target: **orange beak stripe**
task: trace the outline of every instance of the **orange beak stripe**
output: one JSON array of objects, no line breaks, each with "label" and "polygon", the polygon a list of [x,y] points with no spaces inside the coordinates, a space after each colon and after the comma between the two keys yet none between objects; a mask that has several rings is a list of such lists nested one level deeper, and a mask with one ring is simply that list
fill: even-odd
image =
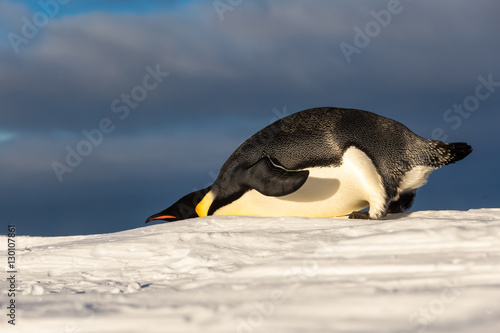
[{"label": "orange beak stripe", "polygon": [[164,216],[159,216],[154,218],[153,220],[166,219],[174,219],[177,217],[168,215],[162,215]]}]

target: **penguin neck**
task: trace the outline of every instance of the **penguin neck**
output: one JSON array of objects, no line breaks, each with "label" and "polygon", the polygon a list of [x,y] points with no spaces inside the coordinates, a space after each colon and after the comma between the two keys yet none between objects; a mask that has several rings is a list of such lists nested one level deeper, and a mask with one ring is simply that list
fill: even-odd
[{"label": "penguin neck", "polygon": [[203,217],[208,215],[208,212],[210,208],[216,197],[217,193],[216,189],[212,185],[212,187],[208,193],[206,193],[202,200],[198,203],[195,209],[195,210],[199,217]]}]

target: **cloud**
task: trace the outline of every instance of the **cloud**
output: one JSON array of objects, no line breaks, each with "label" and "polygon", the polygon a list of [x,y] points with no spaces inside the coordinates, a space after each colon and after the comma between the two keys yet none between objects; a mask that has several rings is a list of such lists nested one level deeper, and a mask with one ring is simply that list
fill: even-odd
[{"label": "cloud", "polygon": [[[39,129],[44,130],[65,129],[80,131],[92,118],[97,119],[109,112],[112,101],[142,80],[146,66],[160,65],[172,74],[165,84],[152,94],[144,109],[148,116],[137,119],[138,126],[153,126],[171,121],[172,117],[187,119],[194,116],[217,116],[237,112],[263,115],[262,104],[278,100],[292,104],[303,98],[331,100],[345,106],[373,104],[373,99],[389,98],[394,94],[431,94],[436,90],[452,93],[481,73],[490,72],[495,68],[495,59],[490,55],[499,53],[498,45],[484,41],[493,37],[497,24],[492,16],[480,18],[479,14],[490,12],[487,8],[463,5],[451,8],[453,15],[444,15],[451,10],[449,6],[439,6],[432,10],[437,13],[424,23],[418,14],[428,9],[422,4],[408,3],[405,9],[348,65],[338,46],[341,41],[352,43],[355,25],[363,28],[371,19],[369,9],[350,4],[323,3],[315,6],[307,6],[298,1],[266,5],[246,2],[229,14],[221,23],[211,5],[194,3],[175,10],[149,15],[90,13],[73,16],[55,17],[40,33],[40,37],[24,47],[19,57],[13,57],[4,50],[2,56],[0,86],[4,92],[0,100],[2,107],[2,123],[12,129]],[[477,37],[491,50],[477,54]],[[469,24],[465,25],[455,17],[468,12]],[[386,2],[380,2],[372,8],[382,11]],[[465,32],[474,35],[464,39]]]},{"label": "cloud", "polygon": [[136,227],[142,225],[146,217],[164,208],[192,190],[207,186],[213,181],[224,161],[245,138],[229,135],[215,125],[202,131],[184,128],[162,134],[149,134],[105,136],[101,144],[94,147],[91,154],[83,157],[82,162],[70,172],[62,174],[63,182],[59,181],[51,164],[56,161],[66,165],[67,146],[75,148],[81,138],[58,136],[25,135],[0,146],[0,171],[0,186],[3,190],[0,198],[4,204],[3,218],[22,227],[23,234],[54,235],[73,233],[95,233]]}]

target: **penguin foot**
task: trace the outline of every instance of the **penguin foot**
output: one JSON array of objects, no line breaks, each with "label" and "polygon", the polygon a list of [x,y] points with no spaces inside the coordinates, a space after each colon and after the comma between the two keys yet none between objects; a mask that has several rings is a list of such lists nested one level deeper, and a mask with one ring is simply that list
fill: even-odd
[{"label": "penguin foot", "polygon": [[349,215],[349,219],[370,219],[369,213],[365,211],[365,212],[358,211],[354,211]]},{"label": "penguin foot", "polygon": [[411,207],[413,203],[416,194],[416,190],[411,190],[413,191],[404,192],[400,195],[398,200],[390,202],[388,208],[388,213],[401,213],[405,211]]}]

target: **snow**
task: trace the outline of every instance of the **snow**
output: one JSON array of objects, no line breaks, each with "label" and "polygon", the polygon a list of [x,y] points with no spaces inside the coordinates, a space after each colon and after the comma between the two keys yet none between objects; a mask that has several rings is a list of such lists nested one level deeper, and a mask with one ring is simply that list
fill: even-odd
[{"label": "snow", "polygon": [[[379,221],[334,219],[216,216],[148,226],[110,234],[62,237],[16,237],[18,270],[16,303],[18,307],[15,327],[7,323],[7,279],[1,281],[1,332],[302,332],[500,332],[500,209],[480,209],[467,211],[424,211],[407,214],[396,214]],[[7,248],[7,236],[0,236],[2,250]],[[0,251],[2,264],[6,263],[6,250]]]}]

